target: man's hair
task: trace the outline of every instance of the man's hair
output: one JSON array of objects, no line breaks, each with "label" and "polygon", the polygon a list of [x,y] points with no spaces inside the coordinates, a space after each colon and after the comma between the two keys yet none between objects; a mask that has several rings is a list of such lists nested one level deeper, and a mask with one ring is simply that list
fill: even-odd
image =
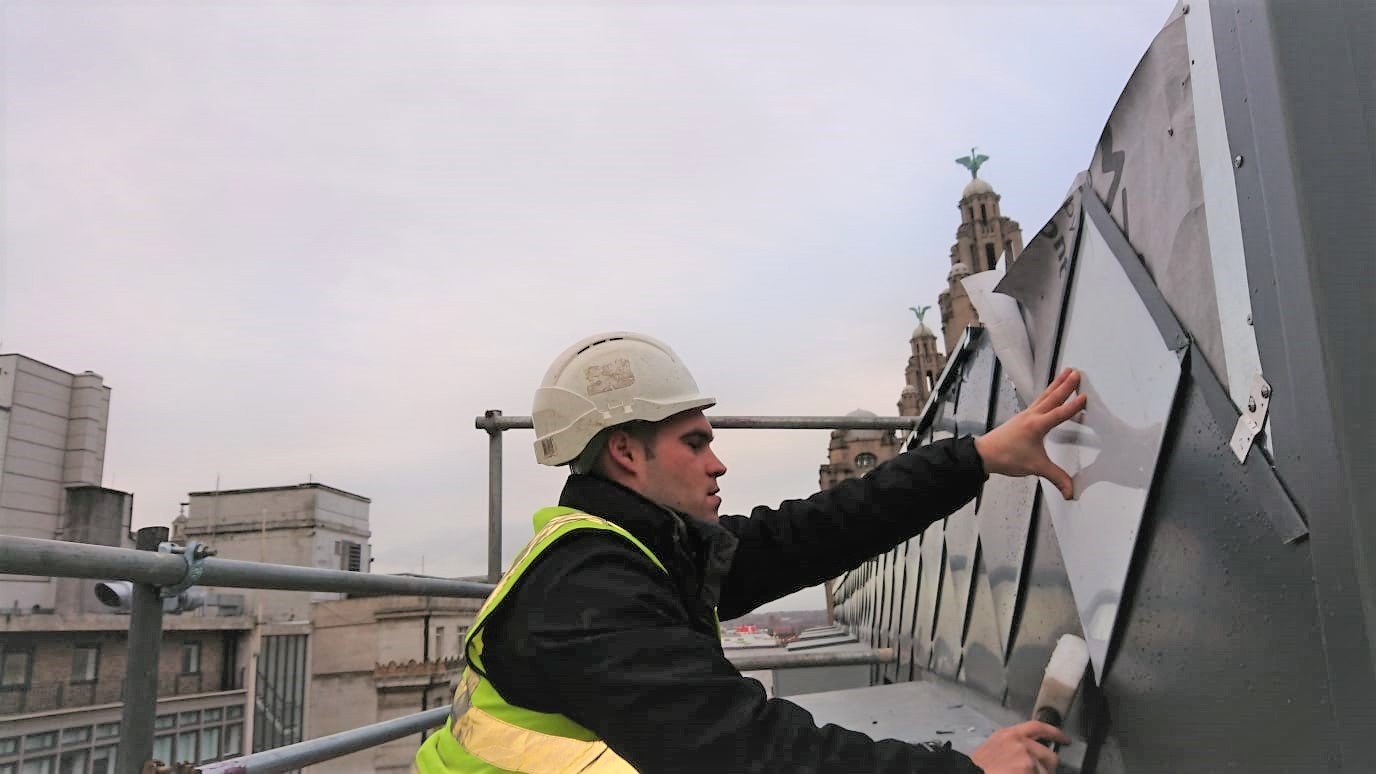
[{"label": "man's hair", "polygon": [[570,471],[575,474],[589,474],[595,472],[603,451],[611,434],[618,431],[625,433],[644,447],[647,459],[654,459],[654,442],[660,428],[659,423],[642,420],[633,420],[601,430],[588,444],[583,452],[570,463]]}]

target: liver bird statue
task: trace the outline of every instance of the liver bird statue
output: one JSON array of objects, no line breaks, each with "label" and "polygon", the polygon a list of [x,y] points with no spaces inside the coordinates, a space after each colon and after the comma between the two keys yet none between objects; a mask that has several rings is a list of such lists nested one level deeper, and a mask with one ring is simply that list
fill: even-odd
[{"label": "liver bird statue", "polygon": [[959,158],[954,161],[959,164],[969,169],[972,175],[972,179],[977,177],[978,169],[990,158],[986,155],[977,153],[977,147],[972,147],[969,156]]}]

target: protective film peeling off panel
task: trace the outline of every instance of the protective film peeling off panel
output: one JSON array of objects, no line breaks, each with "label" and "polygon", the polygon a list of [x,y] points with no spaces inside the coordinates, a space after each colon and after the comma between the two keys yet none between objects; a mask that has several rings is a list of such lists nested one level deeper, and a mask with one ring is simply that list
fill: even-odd
[{"label": "protective film peeling off panel", "polygon": [[1081,373],[1080,391],[1089,398],[1083,424],[1066,424],[1046,437],[1049,456],[1073,476],[1075,500],[1067,501],[1043,479],[1040,486],[1053,522],[1097,678],[1101,682],[1127,573],[1180,376],[1179,357],[1167,348],[1156,325],[1098,229],[1086,219],[1074,271],[1059,359],[1060,367],[1076,367]]}]

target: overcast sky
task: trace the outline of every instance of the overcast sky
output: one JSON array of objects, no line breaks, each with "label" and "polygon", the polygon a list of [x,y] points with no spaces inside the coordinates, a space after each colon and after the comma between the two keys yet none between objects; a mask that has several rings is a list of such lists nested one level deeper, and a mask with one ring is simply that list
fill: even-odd
[{"label": "overcast sky", "polygon": [[[966,171],[952,162],[975,145],[992,158],[983,171],[1029,239],[1052,212],[1089,156],[1121,88],[1172,7],[1171,2],[964,2],[802,3],[147,3],[3,2],[1,351],[22,353],[70,371],[96,370],[113,390],[104,485],[135,493],[134,525],[168,524],[189,491],[320,482],[372,498],[374,571],[459,575],[485,572],[487,439],[472,423],[486,408],[524,415],[547,364],[573,340],[603,329],[643,330],[672,344],[725,414],[843,414],[858,407],[894,415],[914,320],[907,307],[934,304],[944,285]],[[827,431],[721,431],[717,446],[730,471],[722,481],[725,513],[815,492]],[[513,432],[506,443],[505,557],[529,538],[529,513],[556,500],[564,472],[535,465],[529,431]],[[774,604],[774,609],[822,607],[815,589]]]}]

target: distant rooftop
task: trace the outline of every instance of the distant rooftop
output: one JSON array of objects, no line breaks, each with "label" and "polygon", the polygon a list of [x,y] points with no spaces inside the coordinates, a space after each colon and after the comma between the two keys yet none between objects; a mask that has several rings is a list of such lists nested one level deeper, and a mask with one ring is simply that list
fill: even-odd
[{"label": "distant rooftop", "polygon": [[294,485],[237,489],[224,489],[189,493],[189,496],[196,497],[208,496],[209,497],[229,495],[294,491],[312,489],[322,490],[348,497],[367,503],[371,502],[370,498],[359,495],[326,485],[318,483],[303,483]]}]

